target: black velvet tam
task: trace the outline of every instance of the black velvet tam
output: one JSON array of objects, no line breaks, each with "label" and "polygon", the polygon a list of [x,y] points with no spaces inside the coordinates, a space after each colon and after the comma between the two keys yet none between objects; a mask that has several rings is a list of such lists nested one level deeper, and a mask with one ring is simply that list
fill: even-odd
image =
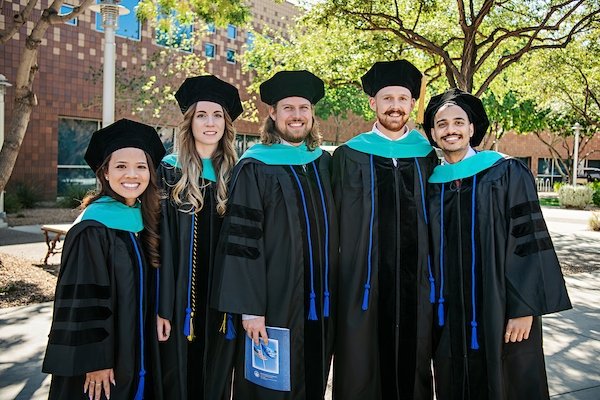
[{"label": "black velvet tam", "polygon": [[481,100],[473,95],[457,88],[453,88],[441,94],[432,97],[425,111],[424,118],[423,127],[431,143],[435,145],[431,135],[431,130],[434,124],[434,118],[441,107],[447,104],[454,104],[462,108],[467,114],[471,123],[474,125],[474,134],[470,141],[471,146],[475,147],[480,144],[489,126],[489,121],[485,109]]},{"label": "black velvet tam", "polygon": [[277,73],[272,77],[260,85],[260,90],[261,100],[268,105],[274,105],[280,100],[289,97],[302,97],[308,99],[312,104],[316,104],[319,100],[323,98],[325,93],[323,81],[309,71],[303,70],[298,71],[281,71]]},{"label": "black velvet tam", "polygon": [[84,157],[85,160],[94,172],[99,168],[107,157],[113,152],[122,148],[132,147],[141,149],[147,153],[152,159],[154,166],[157,166],[165,154],[165,149],[156,130],[152,127],[148,125],[126,119],[122,119],[97,131],[93,134]]},{"label": "black velvet tam", "polygon": [[378,91],[384,87],[391,86],[401,86],[409,89],[413,98],[418,99],[420,95],[420,90],[422,78],[421,72],[411,63],[405,60],[396,60],[392,61],[376,62],[361,78],[363,89],[369,96],[374,97]]},{"label": "black velvet tam", "polygon": [[216,103],[222,106],[227,112],[233,121],[241,115],[243,111],[238,89],[232,85],[212,75],[205,75],[203,76],[198,76],[186,79],[177,91],[175,97],[183,114],[187,111],[189,107],[199,101],[208,101]]}]

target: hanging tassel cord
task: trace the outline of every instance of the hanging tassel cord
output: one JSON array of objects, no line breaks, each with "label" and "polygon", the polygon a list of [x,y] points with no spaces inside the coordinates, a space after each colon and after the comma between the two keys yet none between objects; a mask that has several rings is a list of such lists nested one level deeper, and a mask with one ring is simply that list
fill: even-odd
[{"label": "hanging tassel cord", "polygon": [[328,216],[324,193],[319,174],[314,160],[312,163],[316,178],[317,184],[318,185],[323,213],[325,235],[324,258],[325,262],[324,283],[324,294],[323,315],[325,319],[329,317],[330,300],[329,283],[329,227]]},{"label": "hanging tassel cord", "polygon": [[141,254],[134,234],[130,232],[130,236],[137,257],[137,261],[139,269],[139,283],[140,287],[139,292],[139,319],[140,341],[140,363],[139,380],[138,385],[134,399],[137,400],[143,400],[144,396],[145,379],[146,369],[145,371],[144,350],[144,336],[143,299],[144,277],[144,272]]},{"label": "hanging tassel cord", "polygon": [[440,265],[440,286],[438,304],[438,326],[444,326],[444,304],[445,300],[443,295],[444,285],[444,201],[445,185],[446,184],[442,183],[440,198],[440,257],[439,261]]},{"label": "hanging tassel cord", "polygon": [[476,279],[475,273],[476,261],[475,234],[476,202],[476,187],[477,177],[475,174],[473,177],[471,218],[471,294],[472,300],[471,343],[471,349],[478,350],[479,346],[477,336],[477,327],[478,325],[476,319],[476,287],[475,283]]},{"label": "hanging tassel cord", "polygon": [[371,278],[372,262],[373,236],[374,217],[375,205],[374,201],[375,185],[374,168],[373,155],[370,155],[370,172],[371,206],[371,211],[369,229],[369,243],[367,259],[367,277],[364,286],[362,307],[363,312],[368,310]]},{"label": "hanging tassel cord", "polygon": [[[428,225],[428,220],[424,189],[423,179],[421,170],[420,165],[417,158],[415,156],[414,161],[418,173],[420,189],[422,205],[423,215],[426,227]],[[435,304],[435,280],[433,276],[431,264],[430,256],[428,252],[427,258],[428,274],[428,278],[430,286],[429,300],[431,304]]]},{"label": "hanging tassel cord", "polygon": [[311,237],[311,228],[306,201],[305,194],[298,176],[292,165],[289,165],[290,169],[297,183],[300,193],[305,217],[307,238],[308,242],[309,255],[310,275],[310,284],[311,288],[310,293],[309,311],[308,320],[314,321],[318,319],[316,312],[315,296],[314,285],[314,276],[313,253]]}]

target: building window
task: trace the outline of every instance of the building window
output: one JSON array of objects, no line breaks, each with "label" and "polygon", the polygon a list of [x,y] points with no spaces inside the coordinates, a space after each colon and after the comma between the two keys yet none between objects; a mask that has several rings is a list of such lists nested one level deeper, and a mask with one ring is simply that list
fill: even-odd
[{"label": "building window", "polygon": [[246,39],[246,47],[248,51],[249,51],[253,50],[255,37],[253,32],[247,32]]},{"label": "building window", "polygon": [[[141,24],[136,16],[135,9],[140,0],[123,0],[120,4],[128,9],[131,13],[119,17],[118,22],[118,27],[116,31],[116,35],[122,37],[135,40],[140,40]],[[103,32],[104,30],[102,23],[102,17],[100,13],[96,13],[96,30]]]},{"label": "building window", "polygon": [[177,49],[188,52],[192,52],[193,48],[193,36],[192,34],[193,28],[191,24],[180,24],[175,17],[172,20],[171,28],[168,32],[157,28],[156,31],[156,43],[161,46],[176,48]]},{"label": "building window", "polygon": [[216,52],[216,45],[211,43],[205,43],[204,46],[204,51],[205,57],[210,58],[215,58]]},{"label": "building window", "polygon": [[207,33],[212,34],[216,33],[216,27],[214,23],[210,22],[208,23],[207,24]]},{"label": "building window", "polygon": [[93,132],[99,129],[100,125],[100,121],[65,118],[59,118],[58,131],[58,183],[57,187],[59,196],[63,195],[68,192],[70,187],[74,186],[93,189],[96,183],[95,175],[86,163],[84,159],[85,153]]},{"label": "building window", "polygon": [[[59,15],[64,15],[68,14],[72,12],[74,8],[74,6],[68,5],[61,5]],[[65,22],[65,24],[70,25],[77,26],[78,24],[78,20],[76,17]]]},{"label": "building window", "polygon": [[231,49],[227,49],[226,54],[226,61],[229,63],[235,64],[236,63],[235,54],[236,56],[235,50]]},{"label": "building window", "polygon": [[229,24],[227,28],[227,37],[230,39],[236,39],[237,35],[237,27],[231,24]]}]

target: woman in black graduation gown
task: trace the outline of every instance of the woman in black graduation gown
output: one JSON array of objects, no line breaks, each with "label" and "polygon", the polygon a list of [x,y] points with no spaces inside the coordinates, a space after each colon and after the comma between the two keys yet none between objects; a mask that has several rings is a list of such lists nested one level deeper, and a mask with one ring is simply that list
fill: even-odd
[{"label": "woman in black graduation gown", "polygon": [[148,398],[152,390],[146,390],[148,362],[145,341],[146,280],[149,266],[158,267],[158,221],[159,199],[154,167],[164,155],[164,148],[155,130],[149,126],[128,120],[121,120],[94,133],[84,158],[96,174],[100,188],[97,194],[89,196],[83,202],[84,209],[66,236],[55,298],[53,320],[42,371],[53,374],[49,399],[139,399]]},{"label": "woman in black graduation gown", "polygon": [[175,95],[185,119],[176,139],[176,153],[165,157],[158,169],[159,183],[166,193],[161,209],[161,266],[159,278],[157,328],[160,344],[163,396],[167,399],[228,399],[235,343],[231,340],[234,330],[232,317],[208,307],[215,249],[228,196],[228,187],[231,171],[237,159],[234,146],[235,132],[231,123],[243,112],[237,89],[213,75],[187,78]]}]

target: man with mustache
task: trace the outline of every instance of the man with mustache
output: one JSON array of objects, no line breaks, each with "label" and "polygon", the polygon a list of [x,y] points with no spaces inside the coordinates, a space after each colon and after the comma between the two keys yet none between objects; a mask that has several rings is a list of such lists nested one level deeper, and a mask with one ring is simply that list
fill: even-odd
[{"label": "man with mustache", "polygon": [[522,162],[494,151],[475,151],[472,147],[481,143],[489,124],[482,102],[474,96],[458,89],[453,89],[432,98],[425,113],[424,128],[430,140],[442,150],[444,163],[436,168],[430,178],[429,204],[433,267],[436,286],[437,317],[435,321],[435,339],[434,365],[437,398],[441,400],[464,399],[487,399],[536,400],[549,398],[542,344],[542,315],[571,308],[560,266],[542,215],[532,174]]},{"label": "man with mustache", "polygon": [[343,400],[362,399],[432,399],[431,355],[432,293],[433,287],[428,248],[427,212],[425,205],[427,179],[437,162],[435,151],[418,131],[409,129],[407,122],[420,93],[422,73],[406,59],[388,62],[378,62],[362,77],[363,89],[370,96],[369,103],[377,118],[371,132],[362,133],[338,148],[333,156],[333,176],[334,194],[340,222],[340,261],[334,377],[334,397]]},{"label": "man with mustache", "polygon": [[[268,341],[267,326],[290,329],[290,359],[291,391],[277,391],[253,384],[244,378],[244,355],[242,350],[236,362],[236,376],[234,380],[234,399],[323,399],[325,391],[333,347],[333,318],[335,314],[335,290],[338,247],[336,216],[330,181],[330,155],[319,148],[321,137],[314,116],[314,106],[324,95],[324,83],[309,71],[280,71],[260,86],[261,100],[268,105],[269,116],[265,119],[261,134],[261,144],[256,144],[243,155],[233,174],[230,197],[217,252],[215,286],[212,303],[221,311],[242,315],[242,324],[246,334],[257,346]],[[244,335],[237,336],[243,342]]]}]

